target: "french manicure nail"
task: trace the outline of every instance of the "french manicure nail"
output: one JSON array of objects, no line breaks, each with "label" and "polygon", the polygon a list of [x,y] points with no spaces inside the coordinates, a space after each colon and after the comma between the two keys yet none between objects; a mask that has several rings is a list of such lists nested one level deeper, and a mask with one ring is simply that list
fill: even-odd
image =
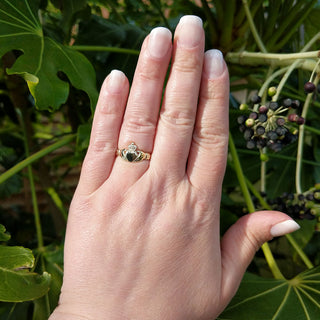
[{"label": "french manicure nail", "polygon": [[167,29],[163,27],[160,27],[153,29],[150,34],[148,45],[148,48],[150,55],[156,58],[161,58],[165,56],[168,51],[171,44],[172,35],[170,31],[170,30]]},{"label": "french manicure nail", "polygon": [[178,37],[178,44],[184,47],[190,48],[194,47],[200,43],[202,36],[202,28],[203,24],[201,18],[191,15],[186,15],[188,16],[183,16],[180,20],[178,26],[179,30]]},{"label": "french manicure nail", "polygon": [[272,237],[276,237],[284,235],[295,231],[301,228],[300,227],[294,220],[286,220],[275,225],[271,228],[270,233]]},{"label": "french manicure nail", "polygon": [[221,76],[225,68],[225,65],[222,53],[219,50],[213,49],[211,50],[210,50],[205,53],[204,62],[204,72],[207,76],[209,79],[213,79],[217,78]]},{"label": "french manicure nail", "polygon": [[121,93],[121,91],[122,91],[125,79],[125,77],[124,73],[118,70],[112,70],[110,74],[109,74],[107,86],[107,91],[111,93],[116,94]]}]

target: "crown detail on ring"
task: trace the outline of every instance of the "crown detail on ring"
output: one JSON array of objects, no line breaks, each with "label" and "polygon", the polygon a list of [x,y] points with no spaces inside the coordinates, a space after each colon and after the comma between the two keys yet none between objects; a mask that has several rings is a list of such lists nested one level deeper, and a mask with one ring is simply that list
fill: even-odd
[{"label": "crown detail on ring", "polygon": [[139,162],[143,160],[150,160],[151,155],[149,153],[138,150],[137,151],[138,147],[137,146],[133,141],[128,147],[127,149],[118,149],[117,151],[117,155],[121,157],[124,160],[130,162]]}]

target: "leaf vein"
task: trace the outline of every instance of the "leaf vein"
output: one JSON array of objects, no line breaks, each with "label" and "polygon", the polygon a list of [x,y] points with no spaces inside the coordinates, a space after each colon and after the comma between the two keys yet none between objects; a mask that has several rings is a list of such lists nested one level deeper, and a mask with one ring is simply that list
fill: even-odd
[{"label": "leaf vein", "polygon": [[[35,25],[33,21],[32,21],[25,15],[7,0],[3,0],[10,6],[27,21],[37,29],[39,28],[39,25],[37,24]],[[22,20],[17,18],[18,17],[11,16],[13,17],[17,20],[24,24],[27,24],[29,26],[27,23]],[[6,14],[10,16],[12,15]]]}]

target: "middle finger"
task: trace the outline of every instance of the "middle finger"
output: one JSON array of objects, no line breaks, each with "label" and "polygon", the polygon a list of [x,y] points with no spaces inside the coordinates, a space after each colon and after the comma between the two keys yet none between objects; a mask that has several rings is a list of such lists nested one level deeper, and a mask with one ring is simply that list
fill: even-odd
[{"label": "middle finger", "polygon": [[168,174],[171,178],[175,177],[179,179],[185,174],[186,168],[186,164],[189,152],[197,108],[204,53],[204,33],[201,18],[194,16],[184,16],[180,21],[175,32],[172,67],[167,85],[163,103],[158,124],[151,166],[153,165],[165,175]]}]

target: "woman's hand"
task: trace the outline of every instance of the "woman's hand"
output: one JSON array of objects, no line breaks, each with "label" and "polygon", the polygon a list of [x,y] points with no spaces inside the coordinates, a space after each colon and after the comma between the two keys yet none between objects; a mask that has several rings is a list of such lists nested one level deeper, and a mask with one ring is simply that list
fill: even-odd
[{"label": "woman's hand", "polygon": [[[102,87],[94,118],[90,144],[83,166],[80,181],[71,205],[65,243],[65,273],[59,305],[49,320],[65,319],[72,320],[88,319],[177,320],[214,319],[226,306],[236,291],[243,275],[255,252],[263,242],[279,235],[295,230],[298,226],[286,215],[276,212],[262,212],[249,215],[239,220],[220,241],[219,218],[221,187],[225,169],[228,143],[228,103],[229,89],[228,70],[220,52],[214,49],[204,53],[204,34],[201,20],[193,15],[182,18],[176,30],[172,46],[171,32],[164,28],[155,28],[144,41],[130,93],[128,79],[119,71],[113,71],[106,79]],[[138,162],[129,162],[116,155],[116,150],[128,147],[133,141],[139,149],[151,154],[151,159]],[[170,58],[173,62],[162,102],[163,87]]]}]

